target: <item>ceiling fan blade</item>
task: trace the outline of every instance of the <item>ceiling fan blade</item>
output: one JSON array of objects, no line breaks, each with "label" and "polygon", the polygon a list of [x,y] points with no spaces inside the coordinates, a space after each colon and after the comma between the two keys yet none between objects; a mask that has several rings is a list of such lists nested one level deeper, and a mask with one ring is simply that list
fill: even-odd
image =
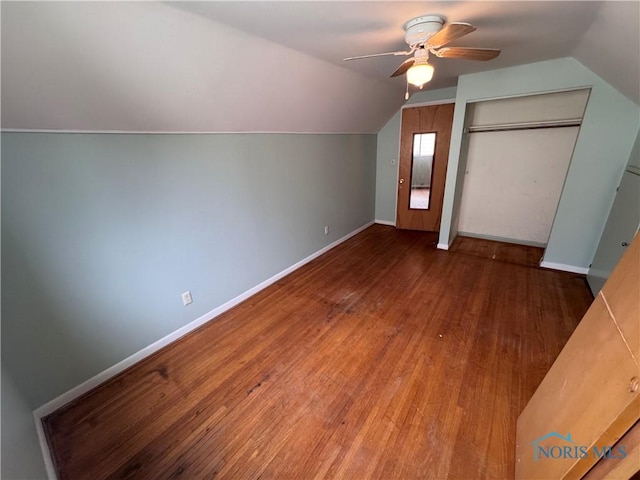
[{"label": "ceiling fan blade", "polygon": [[410,55],[414,53],[414,49],[408,51],[387,52],[385,53],[372,54],[359,56],[344,58],[343,61],[355,60],[356,59],[370,58],[375,57],[392,55],[397,56],[403,56]]},{"label": "ceiling fan blade", "polygon": [[437,48],[445,45],[455,40],[476,30],[476,28],[468,23],[460,22],[453,22],[446,25],[439,31],[427,40],[426,44],[430,47]]},{"label": "ceiling fan blade", "polygon": [[393,73],[390,77],[392,78],[395,77],[399,76],[405,73],[413,64],[415,60],[413,57],[404,61]]},{"label": "ceiling fan blade", "polygon": [[449,58],[471,60],[487,61],[495,58],[502,52],[498,49],[473,48],[461,47],[445,47],[431,52],[440,58]]}]

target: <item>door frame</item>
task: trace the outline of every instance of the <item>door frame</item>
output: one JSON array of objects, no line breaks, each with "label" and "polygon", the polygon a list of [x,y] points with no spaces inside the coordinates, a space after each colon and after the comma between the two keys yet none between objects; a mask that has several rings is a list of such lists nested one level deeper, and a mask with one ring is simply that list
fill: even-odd
[{"label": "door frame", "polygon": [[[394,186],[395,195],[394,204],[394,226],[397,228],[398,188],[400,161],[400,156],[402,129],[402,110],[409,108],[425,107],[449,104],[454,104],[454,116],[455,114],[455,108],[456,98],[448,98],[444,99],[422,102],[410,104],[411,103],[405,103],[401,108],[399,112],[400,114],[400,121],[398,133],[398,143],[396,161],[396,178]],[[446,177],[445,179],[445,191],[446,189]]]}]

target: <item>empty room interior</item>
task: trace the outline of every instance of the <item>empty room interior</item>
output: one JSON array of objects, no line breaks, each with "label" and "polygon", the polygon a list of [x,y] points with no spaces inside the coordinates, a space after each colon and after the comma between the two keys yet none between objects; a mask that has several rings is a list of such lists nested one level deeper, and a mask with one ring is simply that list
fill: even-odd
[{"label": "empty room interior", "polygon": [[1,479],[336,478],[341,479],[628,479],[640,475],[640,61],[640,1],[501,1],[421,2],[387,1],[110,2],[2,1],[1,8]]}]

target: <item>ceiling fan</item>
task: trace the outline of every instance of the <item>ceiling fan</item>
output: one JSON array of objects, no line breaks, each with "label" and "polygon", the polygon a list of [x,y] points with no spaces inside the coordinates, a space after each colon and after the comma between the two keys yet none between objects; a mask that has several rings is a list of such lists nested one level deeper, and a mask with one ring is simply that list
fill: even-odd
[{"label": "ceiling fan", "polygon": [[408,51],[402,51],[365,55],[345,58],[344,61],[390,55],[401,56],[413,55],[413,57],[406,60],[392,73],[391,78],[407,73],[407,89],[406,98],[408,98],[408,83],[421,88],[433,78],[434,67],[428,63],[429,53],[441,58],[448,58],[487,61],[497,57],[500,53],[500,49],[495,49],[460,47],[444,47],[449,43],[476,30],[470,23],[457,22],[445,23],[445,19],[438,15],[424,15],[410,20],[404,25],[406,42],[410,47]]}]

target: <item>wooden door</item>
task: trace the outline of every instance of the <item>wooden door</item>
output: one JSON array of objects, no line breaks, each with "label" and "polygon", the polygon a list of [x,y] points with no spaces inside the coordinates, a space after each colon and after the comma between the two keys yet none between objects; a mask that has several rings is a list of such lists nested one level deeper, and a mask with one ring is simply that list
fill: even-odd
[{"label": "wooden door", "polygon": [[454,103],[434,106],[407,108],[402,110],[402,118],[396,224],[397,228],[439,232],[452,125],[454,108]]},{"label": "wooden door", "polygon": [[633,438],[625,435],[640,418],[640,248],[640,234],[635,239],[622,258],[521,414],[517,422],[516,479],[581,479],[595,463],[604,462],[603,468],[613,467],[617,461],[625,460],[625,469],[640,470],[640,457],[633,456]]}]

